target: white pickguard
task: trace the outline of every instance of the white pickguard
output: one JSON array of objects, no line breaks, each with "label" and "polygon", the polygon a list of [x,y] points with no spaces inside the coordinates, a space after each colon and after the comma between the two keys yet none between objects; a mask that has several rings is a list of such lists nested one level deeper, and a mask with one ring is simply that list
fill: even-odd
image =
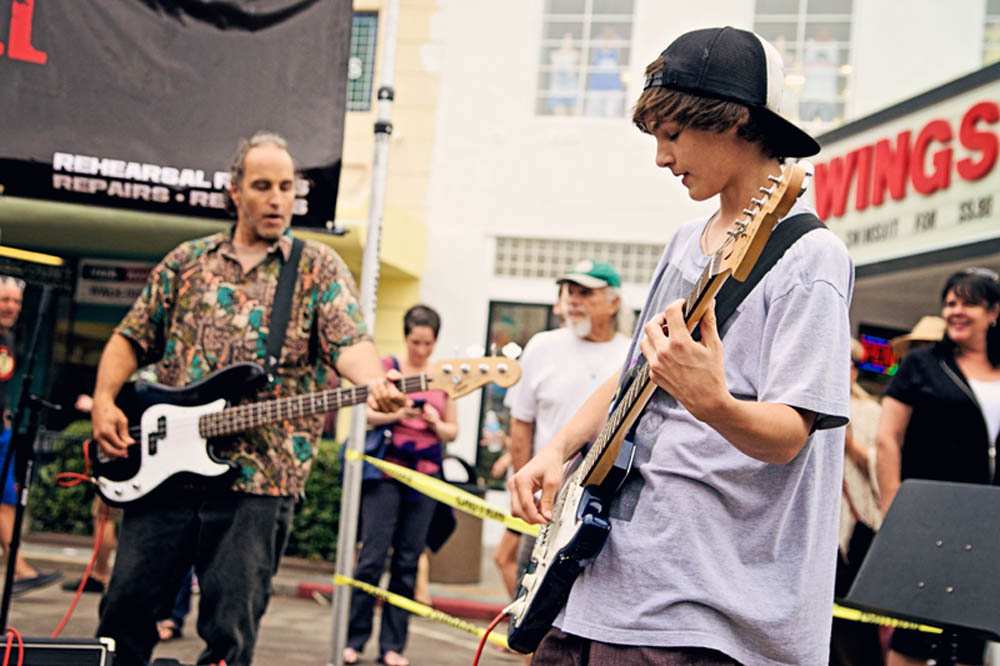
[{"label": "white pickguard", "polygon": [[[149,493],[171,476],[180,472],[189,472],[208,477],[220,476],[232,468],[228,465],[216,462],[209,455],[206,441],[198,432],[198,420],[203,415],[221,411],[227,404],[223,398],[207,404],[191,407],[162,404],[152,406],[143,413],[141,419],[141,440],[137,445],[141,448],[140,467],[138,473],[128,481],[114,481],[101,477],[96,478],[104,496],[116,501],[127,502],[135,500]],[[156,454],[150,454],[150,436],[160,432],[161,416],[165,419],[165,435],[156,442]]]},{"label": "white pickguard", "polygon": [[541,583],[546,575],[552,560],[559,551],[570,543],[576,534],[580,524],[576,514],[583,495],[583,487],[570,479],[560,492],[566,494],[559,513],[541,532],[532,551],[532,559],[537,563],[533,573],[523,575],[521,584],[526,593],[512,604],[511,610],[516,620],[530,606]]}]

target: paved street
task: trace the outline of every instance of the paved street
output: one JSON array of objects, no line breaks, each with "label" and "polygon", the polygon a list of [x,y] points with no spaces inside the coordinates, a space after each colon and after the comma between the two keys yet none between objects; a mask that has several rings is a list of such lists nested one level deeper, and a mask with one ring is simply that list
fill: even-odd
[{"label": "paved street", "polygon": [[[264,619],[254,664],[280,664],[290,666],[321,666],[328,663],[330,644],[330,606],[307,600],[276,595],[272,600],[269,610]],[[415,666],[468,666],[472,661],[476,643],[474,637],[442,625],[416,618],[411,623],[410,645],[407,654]],[[17,598],[12,607],[11,624],[27,636],[41,636],[51,634],[73,596],[55,586]],[[158,647],[154,656],[175,658],[193,663],[202,646],[194,630],[196,619],[196,611],[189,617],[184,638]],[[92,637],[96,624],[98,595],[86,594],[82,599],[72,620],[62,634],[66,637]],[[519,658],[488,647],[481,664],[499,666],[520,664]],[[373,664],[377,654],[373,645],[369,645],[363,663]]]}]

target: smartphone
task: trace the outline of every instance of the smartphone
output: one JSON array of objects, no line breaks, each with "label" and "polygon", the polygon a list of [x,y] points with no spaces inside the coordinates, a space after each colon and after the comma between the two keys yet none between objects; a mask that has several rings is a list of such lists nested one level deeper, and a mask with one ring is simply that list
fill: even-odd
[{"label": "smartphone", "polygon": [[418,398],[413,400],[413,407],[417,409],[421,409],[422,410],[426,402],[426,400],[421,398]]}]

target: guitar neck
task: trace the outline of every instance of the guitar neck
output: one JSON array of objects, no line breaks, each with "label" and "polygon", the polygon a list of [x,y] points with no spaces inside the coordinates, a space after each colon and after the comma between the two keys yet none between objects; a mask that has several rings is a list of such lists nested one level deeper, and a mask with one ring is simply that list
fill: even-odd
[{"label": "guitar neck", "polygon": [[[643,359],[633,368],[633,379],[624,393],[620,397],[608,418],[601,432],[574,474],[574,482],[593,482],[595,472],[610,467],[618,453],[621,438],[617,436],[623,427],[629,430],[657,387],[650,381],[648,363]],[[685,325],[692,332],[701,320],[709,305],[730,275],[729,271],[719,271],[722,249],[713,256],[700,276],[699,280],[685,300],[684,311]]]},{"label": "guitar neck", "polygon": [[[299,419],[366,402],[369,393],[367,385],[360,385],[347,388],[334,389],[239,405],[201,416],[199,420],[199,433],[206,438],[234,435],[258,427],[275,423],[288,419]],[[428,378],[426,374],[420,374],[393,381],[394,385],[404,394],[428,389]]]},{"label": "guitar neck", "polygon": [[[804,191],[805,171],[801,166],[793,165],[783,168],[781,175],[768,175],[771,187],[759,187],[760,198],[753,198],[742,214],[750,221],[736,220],[721,248],[716,251],[685,301],[684,320],[688,330],[693,331],[726,281],[734,272],[741,282],[747,279],[778,221],[788,213],[797,197]],[[623,438],[639,418],[643,409],[655,391],[656,385],[650,381],[648,366],[643,359],[633,370],[633,378],[627,389],[617,402],[600,434],[573,476],[573,481],[587,485],[599,484],[603,482],[619,454]]]}]

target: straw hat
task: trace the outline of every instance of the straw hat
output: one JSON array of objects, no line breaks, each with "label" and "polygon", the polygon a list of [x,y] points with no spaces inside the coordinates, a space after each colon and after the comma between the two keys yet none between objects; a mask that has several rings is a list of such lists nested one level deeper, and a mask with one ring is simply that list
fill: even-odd
[{"label": "straw hat", "polygon": [[911,348],[914,343],[928,342],[930,343],[937,342],[943,339],[946,328],[945,320],[937,316],[923,316],[909,333],[892,339],[891,344],[894,355],[898,358],[903,357]]}]

